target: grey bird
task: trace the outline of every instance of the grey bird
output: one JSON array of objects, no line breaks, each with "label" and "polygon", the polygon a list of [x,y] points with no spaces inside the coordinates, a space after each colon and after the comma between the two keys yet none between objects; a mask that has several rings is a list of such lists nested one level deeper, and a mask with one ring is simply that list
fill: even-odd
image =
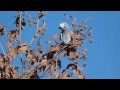
[{"label": "grey bird", "polygon": [[61,29],[61,34],[60,39],[62,42],[62,43],[66,45],[71,43],[72,39],[72,33],[73,33],[70,29],[68,23],[64,22],[62,22],[61,24],[60,22],[59,29]]}]

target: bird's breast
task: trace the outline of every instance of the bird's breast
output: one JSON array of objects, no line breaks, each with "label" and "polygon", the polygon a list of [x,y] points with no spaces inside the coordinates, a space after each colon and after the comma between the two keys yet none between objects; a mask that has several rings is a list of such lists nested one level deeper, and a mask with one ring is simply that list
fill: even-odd
[{"label": "bird's breast", "polygon": [[62,41],[65,43],[69,43],[71,40],[71,36],[70,31],[66,31],[62,33]]}]

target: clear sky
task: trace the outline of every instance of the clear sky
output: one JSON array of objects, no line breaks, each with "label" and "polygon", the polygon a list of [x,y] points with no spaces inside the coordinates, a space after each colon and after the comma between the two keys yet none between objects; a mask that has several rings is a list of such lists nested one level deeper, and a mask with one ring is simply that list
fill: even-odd
[{"label": "clear sky", "polygon": [[[79,17],[77,20],[79,24],[82,20],[84,20],[90,16],[91,16],[95,17],[89,22],[89,26],[92,26],[93,30],[92,28],[94,43],[92,44],[86,43],[85,47],[88,48],[87,63],[87,67],[84,68],[84,73],[87,74],[87,78],[90,79],[115,79],[120,78],[120,11],[66,11],[67,14],[74,16],[78,16]],[[47,29],[46,35],[42,37],[42,40],[45,41],[49,38],[54,34],[60,32],[58,28],[58,26],[61,22],[65,21],[64,16],[65,11],[49,11],[48,10],[47,15],[45,18],[48,30]],[[15,24],[13,24],[14,20],[15,20],[14,17],[16,14],[16,12],[8,11],[0,11],[0,24],[3,24],[7,26],[7,30],[10,30],[15,28]],[[35,32],[35,26],[33,26],[33,27],[26,30],[22,33],[24,35],[21,38],[23,42],[29,42],[34,34]],[[2,44],[4,49],[6,49],[5,42],[6,37],[0,37],[0,41]],[[19,65],[19,60],[17,60],[16,59],[15,64]],[[65,63],[64,61],[63,67],[68,61],[64,59]],[[35,45],[36,44],[35,42],[31,45]],[[87,40],[86,42],[88,42]],[[43,44],[45,44],[44,42]],[[0,51],[1,53],[1,49]]]}]

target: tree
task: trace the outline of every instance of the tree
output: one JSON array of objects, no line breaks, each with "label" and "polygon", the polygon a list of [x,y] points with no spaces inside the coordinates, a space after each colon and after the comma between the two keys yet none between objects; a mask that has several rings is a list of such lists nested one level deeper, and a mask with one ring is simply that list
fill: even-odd
[{"label": "tree", "polygon": [[[69,25],[65,22],[58,26],[62,30],[61,33],[55,34],[52,37],[52,38],[45,42],[47,43],[49,47],[47,51],[42,49],[43,43],[42,45],[41,37],[44,36],[47,30],[47,27],[45,19],[41,22],[41,18],[47,17],[47,14],[50,14],[45,11],[38,11],[37,13],[37,17],[33,19],[33,17],[26,11],[18,11],[16,16],[15,17],[15,22],[16,28],[13,30],[6,30],[6,26],[2,25],[0,27],[0,33],[1,37],[3,36],[7,36],[7,40],[6,44],[8,50],[4,51],[4,50],[1,43],[0,42],[0,47],[2,51],[0,57],[0,78],[3,79],[85,79],[86,77],[84,73],[82,71],[84,67],[86,67],[87,52],[87,48],[84,48],[84,40],[88,38],[90,43],[94,42],[93,41],[92,34],[92,30],[91,32],[92,27],[87,26],[88,19],[89,20],[93,18],[92,16],[83,21],[79,24],[77,22],[77,18],[66,14],[64,14],[64,16],[66,20],[70,19],[71,21],[71,25]],[[30,43],[25,43],[21,41],[22,34],[26,29],[26,25],[30,25],[29,26],[30,29],[33,24],[37,26],[36,27],[35,33],[32,39],[31,39]],[[66,62],[62,60],[61,57],[65,57],[67,61],[68,60],[69,60],[73,63],[69,63],[65,68],[62,67],[62,63]],[[21,65],[19,66],[14,66],[13,63],[17,58],[21,61]],[[37,45],[32,48],[31,47],[34,40],[37,40]],[[64,31],[66,27],[69,27],[70,35],[69,32]],[[82,61],[84,62],[82,66],[78,64],[81,60]],[[71,36],[69,36],[69,42],[67,39],[67,34]],[[21,71],[18,69],[22,67]],[[65,43],[65,40],[67,40],[67,43]],[[72,72],[68,72],[69,69]],[[41,23],[42,25],[39,24]]]}]

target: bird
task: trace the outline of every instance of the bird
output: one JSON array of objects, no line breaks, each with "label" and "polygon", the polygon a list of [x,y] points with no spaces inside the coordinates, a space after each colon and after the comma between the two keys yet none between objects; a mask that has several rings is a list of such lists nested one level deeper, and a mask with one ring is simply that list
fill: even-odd
[{"label": "bird", "polygon": [[72,39],[72,33],[73,33],[70,29],[68,23],[64,22],[63,22],[59,24],[59,29],[61,30],[60,39],[64,45],[69,45],[71,43]]}]

